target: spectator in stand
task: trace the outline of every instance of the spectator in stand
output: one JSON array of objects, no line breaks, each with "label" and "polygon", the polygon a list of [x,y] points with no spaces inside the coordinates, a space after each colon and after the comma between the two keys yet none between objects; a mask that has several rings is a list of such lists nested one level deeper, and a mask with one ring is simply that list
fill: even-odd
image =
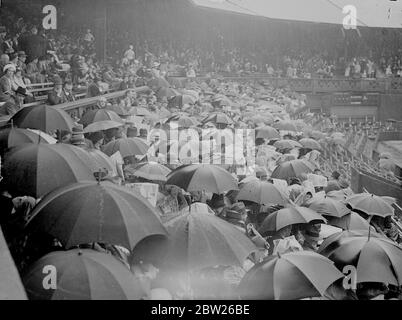
[{"label": "spectator in stand", "polygon": [[89,82],[87,92],[87,96],[88,98],[91,97],[99,96],[103,94],[101,79],[97,78],[96,78]]},{"label": "spectator in stand", "polygon": [[65,96],[67,100],[67,102],[74,102],[75,100],[75,98],[72,89],[73,91],[73,84],[71,80],[66,80],[63,87],[63,91]]},{"label": "spectator in stand", "polygon": [[28,57],[27,61],[31,62],[32,61],[46,54],[46,44],[45,40],[42,36],[38,35],[38,29],[35,27],[33,27],[30,34],[20,39],[20,49],[26,52],[26,53]]},{"label": "spectator in stand", "polygon": [[134,62],[135,58],[135,53],[133,49],[134,49],[133,45],[130,45],[128,50],[124,53],[124,57],[127,61],[127,64],[130,65]]},{"label": "spectator in stand", "polygon": [[15,65],[11,64],[7,64],[3,69],[4,74],[0,79],[0,102],[7,102],[16,103],[15,97],[15,93],[13,89],[14,74],[16,70],[16,69]]},{"label": "spectator in stand", "polygon": [[6,54],[2,54],[0,57],[0,77],[4,75],[4,71],[3,70],[5,66],[9,64],[9,56]]},{"label": "spectator in stand", "polygon": [[25,52],[23,51],[19,51],[18,54],[17,68],[19,68],[24,76],[26,73],[27,66],[26,64],[26,60],[27,56]]},{"label": "spectator in stand", "polygon": [[5,52],[3,50],[3,44],[5,40],[6,34],[7,34],[6,27],[4,26],[0,26],[0,54],[4,54]]},{"label": "spectator in stand", "polygon": [[40,74],[38,64],[38,58],[35,58],[35,59],[27,64],[26,73],[26,75],[32,83],[40,83],[42,79],[43,81],[43,76]]},{"label": "spectator in stand", "polygon": [[48,93],[48,98],[47,103],[50,105],[56,105],[68,102],[68,100],[63,90],[63,86],[62,79],[59,77],[55,77],[53,83],[54,81],[54,86],[53,90]]}]

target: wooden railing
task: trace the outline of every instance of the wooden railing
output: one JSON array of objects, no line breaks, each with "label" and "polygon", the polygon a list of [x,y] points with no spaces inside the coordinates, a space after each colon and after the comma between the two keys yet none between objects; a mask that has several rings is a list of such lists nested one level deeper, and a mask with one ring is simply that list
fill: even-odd
[{"label": "wooden railing", "polygon": [[[80,118],[84,112],[88,109],[93,109],[101,97],[103,97],[109,100],[118,98],[122,97],[126,94],[127,90],[123,90],[121,91],[117,91],[109,93],[99,96],[88,98],[83,98],[73,102],[70,102],[54,106],[55,107],[60,108],[64,110],[73,118]],[[6,115],[5,117],[0,117],[0,127],[5,126],[11,117]],[[127,89],[135,91],[139,93],[149,91],[149,88],[145,86],[139,87],[132,89]],[[38,104],[36,101],[35,103],[31,104],[23,105],[25,107]],[[40,104],[44,104],[42,101]]]},{"label": "wooden railing", "polygon": [[[352,92],[367,92],[390,93],[402,93],[402,78],[363,79],[337,78],[324,79],[318,78],[306,79],[308,78],[285,78],[271,77],[265,74],[252,74],[245,76],[224,76],[218,77],[225,80],[241,81],[248,80],[254,80],[263,81],[268,85],[270,85],[276,88],[284,87],[288,87],[293,90],[298,92],[313,93]],[[190,78],[182,77],[171,77],[169,78],[174,79],[182,85],[188,81],[200,80],[204,81],[211,78],[203,76],[201,77]]]}]

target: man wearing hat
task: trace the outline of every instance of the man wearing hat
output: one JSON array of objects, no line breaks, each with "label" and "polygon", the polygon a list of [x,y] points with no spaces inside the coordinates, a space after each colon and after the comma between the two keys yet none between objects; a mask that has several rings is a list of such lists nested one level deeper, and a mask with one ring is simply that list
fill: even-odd
[{"label": "man wearing hat", "polygon": [[53,90],[48,93],[48,98],[47,103],[50,105],[56,105],[68,102],[67,98],[63,90],[63,86],[61,78],[57,76],[57,77],[54,78],[54,86]]},{"label": "man wearing hat", "polygon": [[86,141],[85,140],[83,129],[83,125],[80,124],[72,128],[72,134],[70,139],[70,143],[75,146],[80,147],[86,147],[87,145]]}]

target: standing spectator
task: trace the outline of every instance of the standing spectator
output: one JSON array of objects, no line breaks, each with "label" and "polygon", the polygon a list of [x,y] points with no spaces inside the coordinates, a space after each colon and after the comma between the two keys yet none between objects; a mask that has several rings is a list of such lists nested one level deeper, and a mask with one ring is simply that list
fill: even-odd
[{"label": "standing spectator", "polygon": [[124,58],[127,60],[128,64],[132,64],[132,63],[135,59],[135,53],[133,49],[133,45],[130,45],[128,50],[124,53]]},{"label": "standing spectator", "polygon": [[31,34],[23,38],[22,44],[20,41],[20,48],[27,53],[28,59],[27,61],[31,62],[32,61],[44,55],[46,50],[45,44],[45,40],[42,36],[38,35],[38,29],[34,26],[31,31]]}]

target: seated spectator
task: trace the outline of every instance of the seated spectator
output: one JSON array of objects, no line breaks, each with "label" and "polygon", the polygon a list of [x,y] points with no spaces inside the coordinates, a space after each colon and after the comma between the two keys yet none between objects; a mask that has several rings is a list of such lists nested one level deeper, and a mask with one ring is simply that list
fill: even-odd
[{"label": "seated spectator", "polygon": [[0,102],[15,102],[14,97],[13,83],[14,79],[14,74],[16,70],[16,67],[12,64],[7,64],[3,69],[4,74],[0,79]]},{"label": "seated spectator", "polygon": [[63,90],[63,86],[61,78],[57,77],[56,77],[54,81],[54,86],[53,90],[48,93],[48,98],[47,103],[50,105],[56,105],[68,102],[67,98]]}]

